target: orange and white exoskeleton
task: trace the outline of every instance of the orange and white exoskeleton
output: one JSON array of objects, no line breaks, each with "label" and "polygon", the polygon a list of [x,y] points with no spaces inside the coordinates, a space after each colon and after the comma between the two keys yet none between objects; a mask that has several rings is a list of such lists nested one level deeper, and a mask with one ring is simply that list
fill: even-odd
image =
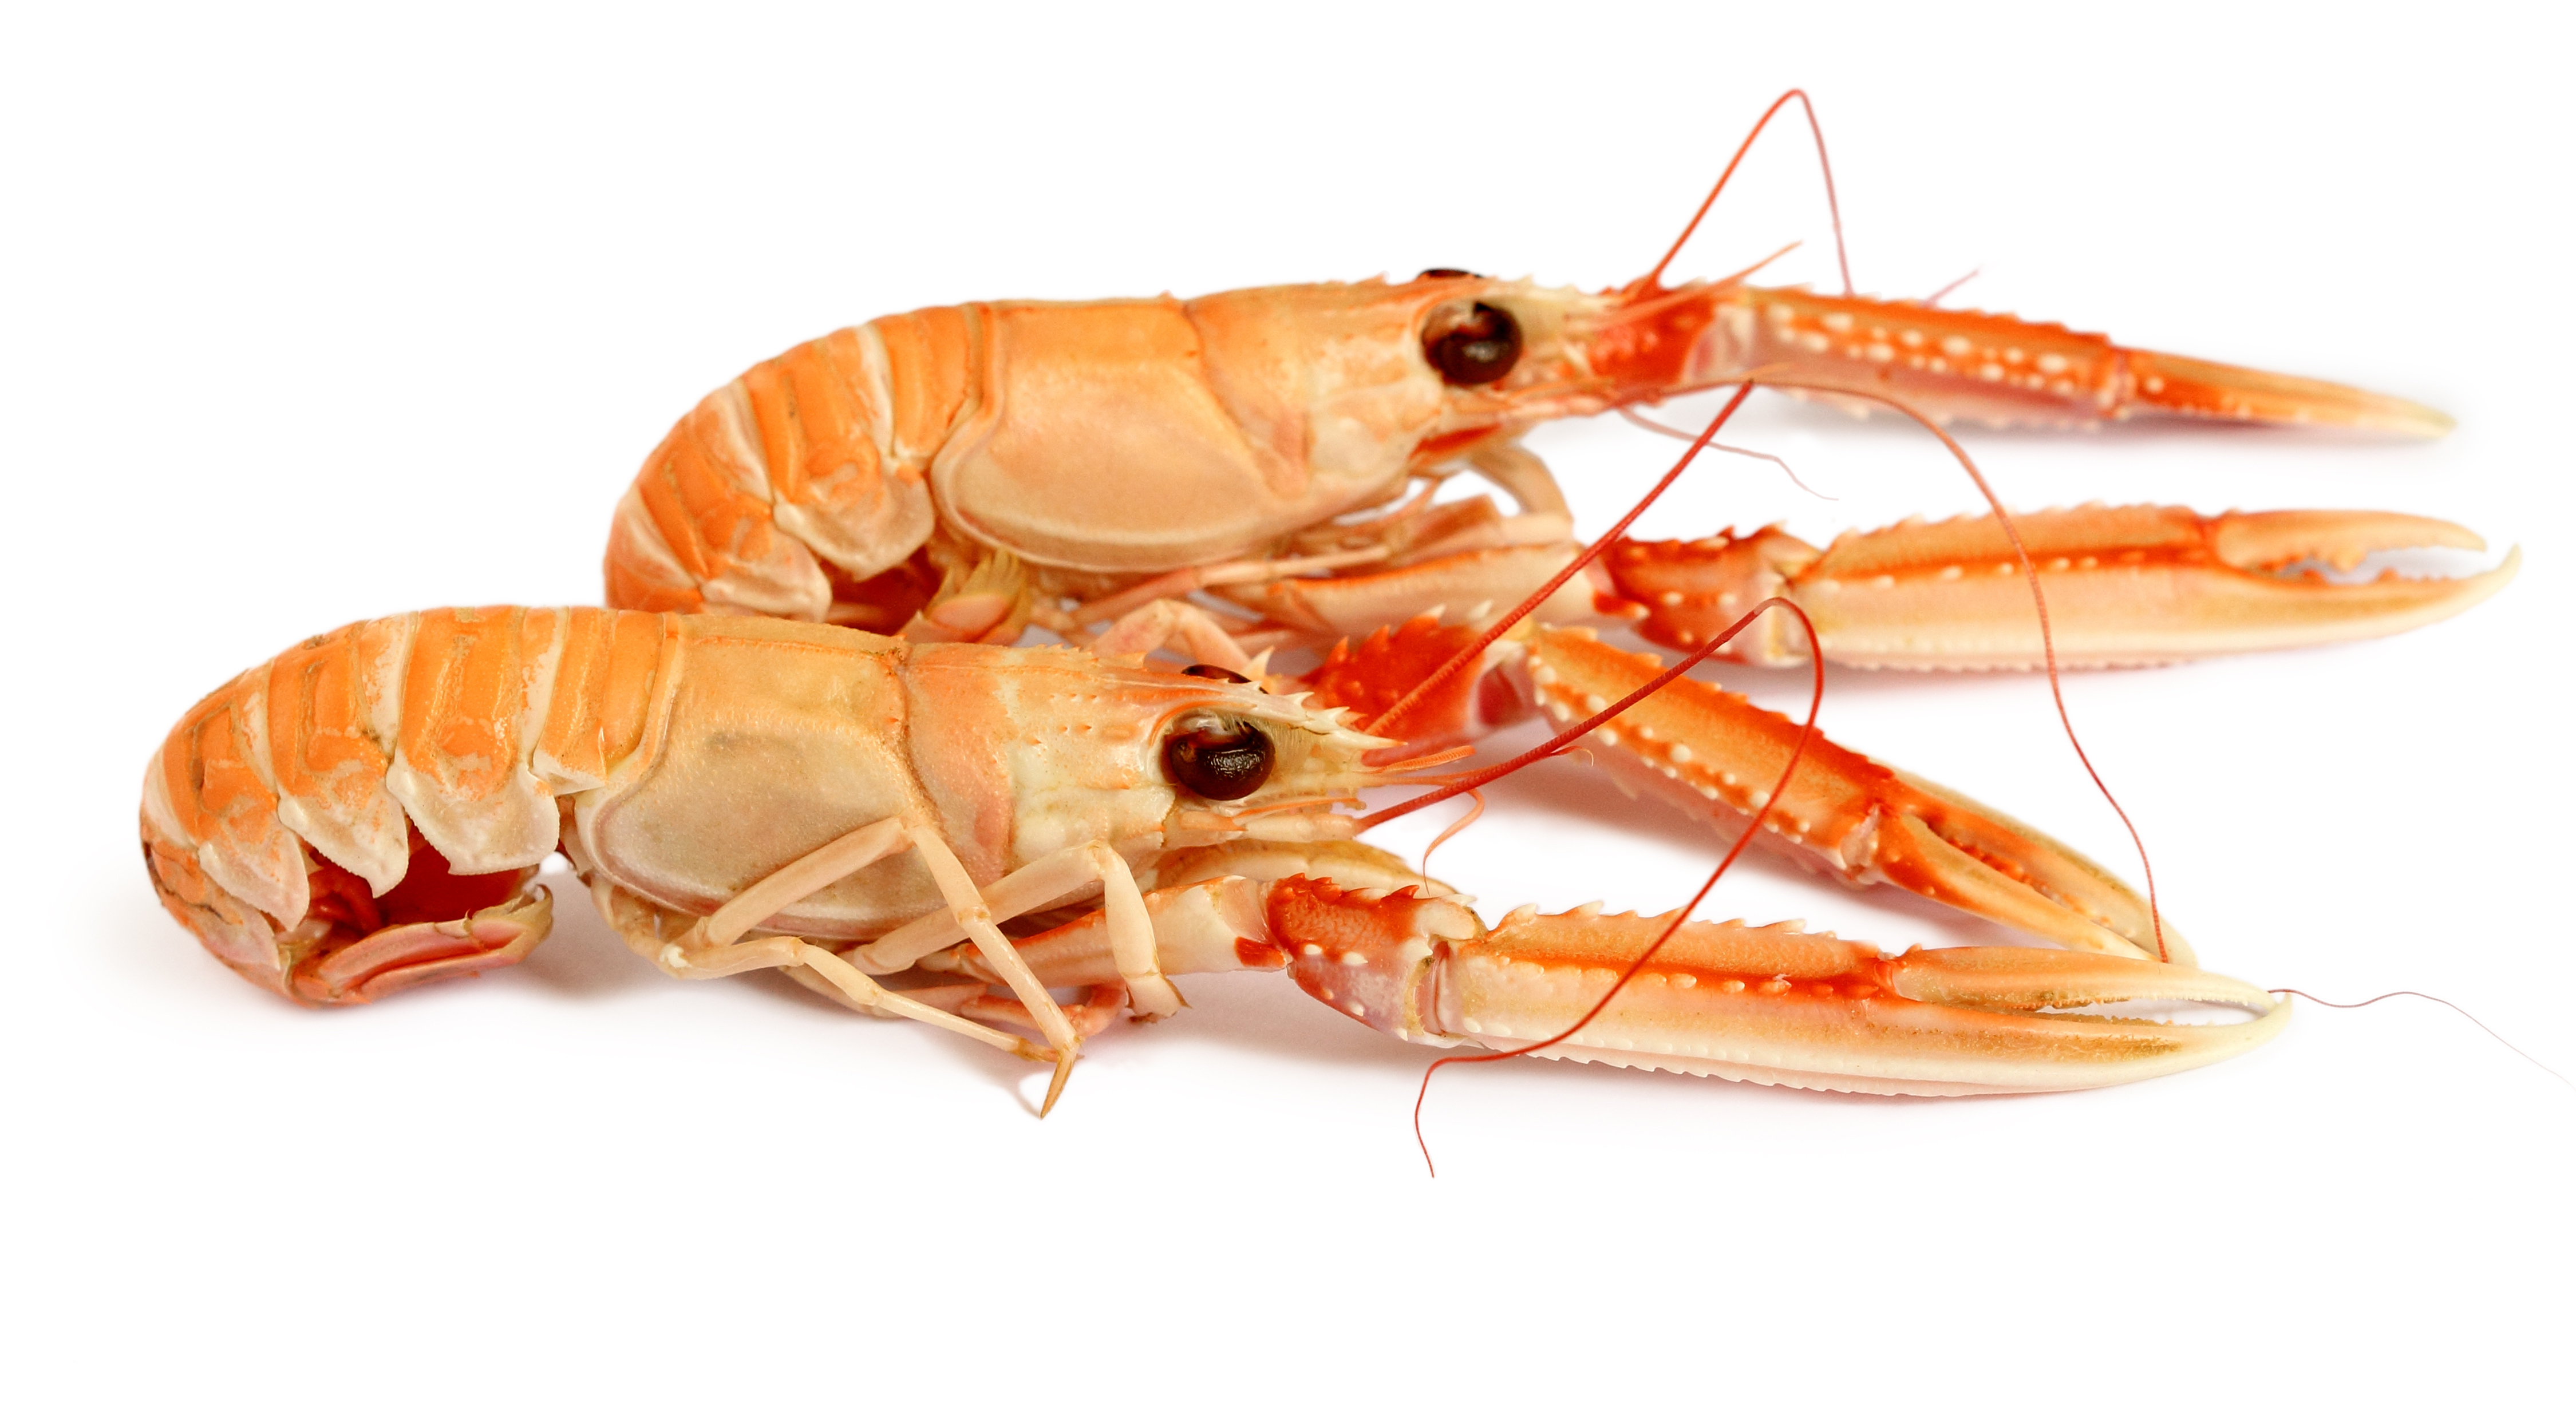
[{"label": "orange and white exoskeleton", "polygon": [[[1663,268],[1595,294],[1459,273],[1128,301],[979,303],[884,318],[797,347],[708,396],[669,433],[618,506],[606,567],[612,612],[439,612],[362,624],[292,651],[202,703],[166,742],[147,782],[143,832],[163,899],[228,964],[299,1001],[343,1002],[516,959],[548,925],[533,867],[559,844],[626,939],[681,976],[777,967],[854,1006],[922,1019],[1058,1065],[1121,1004],[1148,1018],[1180,1006],[1174,974],[1278,966],[1347,1015],[1419,1040],[1529,1046],[1595,1015],[1548,1053],[1795,1084],[1938,1093],[2098,1085],[2214,1059],[2277,1031],[2285,1011],[2245,985],[2197,973],[2184,940],[2121,880],[2027,826],[1687,678],[1637,702],[1659,663],[1600,639],[1599,628],[1762,665],[1807,657],[1918,670],[2135,664],[2387,634],[2462,611],[2512,578],[2517,558],[2471,578],[2344,582],[2315,574],[2399,546],[2482,547],[2466,528],[2411,515],[2093,507],[1850,533],[1821,550],[1774,527],[1675,544],[1614,539],[1582,567],[1565,497],[1522,438],[1534,426],[1748,381],[1940,421],[2085,425],[2143,415],[2439,434],[2450,422],[2420,406],[2339,386],[2196,361],[2002,316],[1721,281],[1664,286]],[[1669,920],[1515,912],[1489,931],[1460,900],[1349,838],[1348,795],[1426,767],[1429,754],[1539,713],[1623,783],[1853,884],[1888,883],[2065,947],[1874,950],[1792,930],[1686,924],[1615,994]],[[2209,1028],[2066,1016],[2054,1009],[2147,999],[2224,1002],[2252,1019]],[[1518,505],[1434,498],[1444,479],[1473,469]],[[1778,612],[1719,638],[1770,598],[1794,603],[1807,628]],[[1325,653],[1300,676],[1270,670],[1279,649]],[[1076,649],[1010,649],[1034,625]],[[1214,676],[1147,669],[1164,652]]]},{"label": "orange and white exoskeleton", "polygon": [[[310,640],[235,679],[181,719],[148,767],[140,819],[148,867],[165,905],[229,968],[300,1003],[342,1004],[523,959],[552,925],[537,866],[560,848],[626,941],[668,973],[694,979],[776,967],[842,1004],[941,1027],[1055,1067],[1050,1106],[1086,1034],[1125,1008],[1150,1019],[1185,1005],[1172,979],[1201,971],[1277,970],[1344,1015],[1412,1041],[1516,1047],[1547,1041],[1593,1009],[1671,920],[1519,910],[1488,928],[1463,900],[1351,837],[1350,797],[1407,771],[1349,713],[1203,669],[1171,673],[1074,649],[914,643],[826,625],[730,616],[483,607],[365,621]],[[1787,926],[1687,924],[1593,1020],[1545,1054],[1748,1080],[1860,1091],[1944,1094],[2093,1087],[2174,1071],[2249,1049],[2280,1029],[2287,1009],[2250,986],[2121,950],[1959,947],[1894,955]],[[1867,815],[1871,795],[1919,793],[1827,746],[1799,764],[1773,812],[1809,828]],[[2213,1002],[2244,1009],[2240,1022],[2193,1026],[2056,1011],[2140,1000]],[[1574,678],[1594,641],[1540,636],[1507,664],[1507,676]],[[1962,832],[2062,854],[2011,825],[1952,806]]]},{"label": "orange and white exoskeleton", "polygon": [[[606,565],[609,602],[638,610],[742,612],[871,628],[918,642],[1013,643],[1031,623],[1108,655],[1170,651],[1350,708],[1412,755],[1538,712],[1562,727],[1644,681],[1658,663],[1581,634],[1606,627],[1687,650],[1774,595],[1806,611],[1827,659],[1858,666],[1954,670],[2032,667],[2044,658],[2031,578],[2043,586],[2060,667],[2127,665],[2389,634],[2464,610],[2510,581],[2519,557],[2475,576],[2350,582],[2319,575],[2388,548],[2484,546],[2470,530],[2426,517],[2358,512],[2199,513],[2168,507],[2096,507],[1883,528],[1814,547],[1775,527],[1687,542],[1616,541],[1465,672],[1416,689],[1495,614],[1533,594],[1579,557],[1564,496],[1521,437],[1535,425],[1750,380],[1850,403],[1891,402],[1930,420],[2082,424],[2144,416],[2328,425],[2426,437],[2450,424],[2428,408],[2344,387],[2165,355],[2015,318],[1718,281],[1589,293],[1437,270],[1414,280],[1262,288],[1182,300],[987,303],[923,310],[840,331],[765,362],[701,402],[654,451],[617,510]],[[1855,884],[1887,882],[2072,946],[2154,952],[2149,915],[2118,880],[1960,797],[1827,746],[1852,768],[1836,808],[1771,820],[1762,842]],[[1696,683],[1604,730],[1590,749],[1622,782],[1728,826],[1741,822],[1782,751],[1785,721]],[[1775,612],[1723,649],[1726,658],[1775,666],[1804,660],[1805,641]],[[1519,503],[1432,500],[1442,479],[1477,470]],[[1330,648],[1303,677],[1270,674],[1263,652]]]}]

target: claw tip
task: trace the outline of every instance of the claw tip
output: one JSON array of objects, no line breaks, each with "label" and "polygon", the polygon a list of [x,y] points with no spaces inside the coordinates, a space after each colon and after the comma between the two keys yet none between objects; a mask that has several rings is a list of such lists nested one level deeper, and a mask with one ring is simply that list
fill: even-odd
[{"label": "claw tip", "polygon": [[1059,1056],[1045,1097],[1040,1110],[1041,1119],[1046,1118],[1055,1106],[1069,1078],[1070,1071],[1076,1058],[1074,1054],[1069,1051]]}]

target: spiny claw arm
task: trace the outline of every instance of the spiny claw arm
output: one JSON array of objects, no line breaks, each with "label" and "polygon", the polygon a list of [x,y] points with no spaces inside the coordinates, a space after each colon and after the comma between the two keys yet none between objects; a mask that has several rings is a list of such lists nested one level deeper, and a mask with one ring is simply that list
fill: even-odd
[{"label": "spiny claw arm", "polygon": [[[2040,832],[1926,781],[1905,776],[1820,736],[1810,741],[1787,790],[1765,818],[1759,844],[1854,884],[1885,883],[2070,947],[2121,956],[2155,958],[2160,942],[2146,902],[2117,877]],[[1583,743],[1624,788],[1664,800],[1728,837],[1766,802],[1799,739],[1799,724],[1704,682],[1683,678],[1594,732]],[[1583,719],[1645,683],[1661,668],[1657,659],[1608,646],[1587,631],[1539,628],[1523,639],[1516,672],[1536,706],[1559,728]],[[2190,949],[2169,921],[2160,941],[2164,961],[2189,964]]]},{"label": "spiny claw arm", "polygon": [[[1952,1095],[2075,1089],[2119,1084],[2211,1063],[2259,1046],[2287,1025],[2288,1006],[2243,983],[2178,966],[2045,949],[1996,947],[1915,949],[1896,957],[1791,925],[1696,924],[1684,924],[1602,1012],[1569,1039],[1531,1054],[1770,1084],[1881,1094]],[[1400,1039],[1512,1049],[1544,1041],[1573,1026],[1660,937],[1670,918],[1514,912],[1489,934],[1458,901],[1413,891],[1354,892],[1326,882],[1290,878],[1273,886],[1265,904],[1274,940],[1296,946],[1287,970],[1310,995]],[[2189,1002],[2235,1006],[2257,1015],[2238,1023],[2203,1026],[2062,1012],[2129,1002]]]},{"label": "spiny claw arm", "polygon": [[[2013,522],[2040,575],[2061,667],[2144,665],[2222,654],[2291,648],[2394,634],[2457,614],[2500,590],[2519,571],[2518,549],[2492,570],[2460,578],[2396,576],[2356,583],[2332,582],[2303,562],[2348,570],[2375,552],[2424,547],[2483,550],[2475,532],[2440,520],[2380,511],[2284,511],[2203,516],[2185,508],[2087,506],[2014,515]],[[1789,595],[1812,617],[1828,659],[1844,665],[1927,670],[2027,669],[2042,664],[2039,625],[2021,562],[2001,522],[1987,515],[1846,534],[1822,552],[1775,529],[1693,542],[1625,542],[1603,558],[1620,596],[1633,603],[1641,635],[1670,646],[1695,647],[1765,595]],[[1756,664],[1797,664],[1806,652],[1794,629],[1757,626],[1722,654]]]},{"label": "spiny claw arm", "polygon": [[[1749,375],[1832,399],[1837,391],[1893,396],[1942,421],[1963,418],[1993,425],[2081,426],[2148,415],[2249,423],[2343,427],[2415,437],[2438,437],[2453,427],[2451,418],[2418,403],[2342,385],[2116,345],[2104,336],[2011,316],[1884,300],[1722,284],[1671,291],[1626,313],[1614,325],[1655,324],[1687,336],[1688,364],[1677,376],[1636,372],[1651,382],[1701,389]],[[1853,399],[1856,413],[1885,408],[1865,399]]]},{"label": "spiny claw arm", "polygon": [[[1820,737],[1809,744],[1781,802],[1765,819],[1757,844],[1854,885],[1884,883],[2070,947],[2188,964],[2191,950],[2169,921],[2159,937],[2145,900],[2117,877],[2033,828]],[[1762,805],[1798,745],[1799,724],[1706,683],[1684,678],[1595,731],[1583,742],[1597,762],[1631,793],[1661,799],[1730,839]],[[1608,646],[1589,630],[1530,626],[1493,645],[1483,667],[1458,673],[1378,732],[1402,742],[1385,755],[1402,756],[1470,739],[1536,711],[1562,730],[1627,696],[1661,670],[1659,660]],[[1366,724],[1471,639],[1475,630],[1422,617],[1353,647],[1340,645],[1308,682],[1317,704],[1351,707]]]},{"label": "spiny claw arm", "polygon": [[[1944,1095],[2072,1089],[2122,1083],[2209,1063],[2260,1045],[2287,1023],[2287,1005],[2246,984],[2172,964],[2049,949],[1995,947],[1914,950],[1897,957],[1789,924],[1762,926],[1686,924],[1585,1030],[1536,1054],[1764,1083],[1870,1093]],[[1233,844],[1173,857],[1146,896],[1162,972],[1283,971],[1306,993],[1352,1019],[1412,1042],[1513,1048],[1543,1041],[1574,1024],[1657,938],[1670,919],[1515,911],[1490,933],[1463,899],[1413,874],[1386,852],[1348,841],[1313,845]],[[1111,987],[1121,979],[1100,912],[1016,942],[1023,959],[1050,987]],[[2256,1014],[2242,1023],[2198,1026],[2065,1012],[2128,1002],[2211,1003]],[[926,956],[920,967],[988,983],[999,978],[974,945]]]}]

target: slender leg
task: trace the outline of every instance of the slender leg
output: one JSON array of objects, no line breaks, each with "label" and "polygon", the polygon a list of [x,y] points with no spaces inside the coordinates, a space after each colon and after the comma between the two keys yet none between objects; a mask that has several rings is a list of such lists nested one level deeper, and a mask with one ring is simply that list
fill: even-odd
[{"label": "slender leg", "polygon": [[[1021,1038],[888,991],[823,948],[790,936],[772,936],[738,944],[739,927],[723,938],[711,937],[705,927],[788,874],[807,872],[816,859],[831,854],[862,867],[885,853],[861,854],[858,850],[882,844],[883,823],[858,831],[775,874],[675,939],[649,942],[655,913],[612,888],[600,895],[612,923],[668,974],[686,979],[721,977],[764,968],[782,968],[828,985],[829,993],[864,1011],[908,1018],[948,1030],[1029,1060],[1045,1061],[1050,1053]],[[903,828],[900,821],[884,821],[894,825],[898,847]]]},{"label": "slender leg", "polygon": [[1185,597],[1195,591],[1216,585],[1296,576],[1382,560],[1388,551],[1380,545],[1305,557],[1232,562],[1180,569],[1132,586],[1074,609],[1071,617],[1078,626],[1120,618],[1158,599]]},{"label": "slender leg", "polygon": [[1249,653],[1203,609],[1188,603],[1159,598],[1124,615],[1089,645],[1091,650],[1104,656],[1139,655],[1171,647],[1197,662],[1210,663],[1247,675],[1252,659]]},{"label": "slender leg", "polygon": [[[995,926],[992,912],[954,854],[933,831],[890,818],[855,830],[767,876],[656,953],[655,962],[677,977],[722,976],[757,967],[803,965],[832,981],[857,1003],[924,1020],[985,1040],[1003,1034],[884,991],[838,958],[798,939],[777,937],[739,944],[734,940],[753,925],[826,886],[909,845],[922,856],[959,926],[985,953],[1042,1030],[1054,1052],[1055,1070],[1041,1114],[1052,1110],[1078,1053],[1078,1036],[1062,1010]],[[1021,1055],[1025,1045],[1014,1036],[1008,1048]]]},{"label": "slender leg", "polygon": [[889,818],[853,831],[773,872],[706,917],[678,943],[667,949],[662,963],[668,970],[674,966],[673,952],[690,959],[732,944],[752,926],[837,881],[903,849],[911,839],[902,820]]},{"label": "slender leg", "polygon": [[960,925],[992,961],[1019,1001],[1031,1011],[1056,1054],[1055,1070],[1040,1115],[1049,1113],[1060,1095],[1078,1053],[1079,1039],[1066,1015],[996,925],[994,915],[952,851],[933,833],[917,830],[910,836]]},{"label": "slender leg", "polygon": [[[1126,991],[1116,984],[1099,984],[1088,988],[1081,1003],[1068,1009],[1068,1015],[1086,1040],[1115,1021],[1128,1002]],[[1034,1020],[1022,1005],[1012,998],[996,996],[987,991],[969,998],[958,1007],[959,1013],[981,1019],[1034,1028]]]},{"label": "slender leg", "polygon": [[[864,990],[847,989],[838,984],[849,979],[817,970],[801,958],[783,969],[790,979],[829,1000],[867,1015],[921,1020],[946,1027],[949,1014],[978,1021],[1004,1023],[1031,1031],[1040,1029],[1035,1016],[1015,998],[995,995],[982,980],[905,989],[890,989],[841,962],[841,972],[856,975]],[[1087,1040],[1112,1024],[1129,1001],[1124,987],[1114,982],[1088,985],[1080,1002],[1065,1009],[1080,1039]],[[1044,1052],[1022,1039],[1013,1052],[1031,1060],[1044,1060]]]},{"label": "slender leg", "polygon": [[1018,1036],[992,1028],[884,988],[825,949],[793,938],[761,939],[741,947],[775,956],[776,960],[756,964],[806,970],[829,984],[838,995],[859,1009],[898,1016],[936,1026],[1001,1049],[1024,1059],[1043,1062],[1049,1053]]},{"label": "slender leg", "polygon": [[[1187,1005],[1156,964],[1155,933],[1142,895],[1125,860],[1104,841],[1094,841],[1050,854],[993,883],[982,895],[994,919],[1006,920],[1059,900],[1095,883],[1101,886],[1112,953],[1138,1015],[1152,1020],[1167,1016]],[[871,971],[890,972],[910,967],[927,954],[972,937],[963,920],[932,913],[853,951],[861,963]]]}]

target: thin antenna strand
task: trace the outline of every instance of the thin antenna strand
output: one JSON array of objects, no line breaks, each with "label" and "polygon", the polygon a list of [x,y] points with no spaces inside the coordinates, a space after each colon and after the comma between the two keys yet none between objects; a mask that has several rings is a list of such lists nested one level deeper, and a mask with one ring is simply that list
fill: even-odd
[{"label": "thin antenna strand", "polygon": [[[1807,484],[1781,456],[1747,448],[1712,442],[1707,447],[1715,451],[1770,462],[1776,465],[1798,489],[1822,501],[1839,501],[1837,496],[1827,495]],[[1688,441],[1694,437],[1685,431],[1637,413],[1631,407],[1621,406],[1616,412],[1630,423],[1654,433],[1678,440]]]},{"label": "thin antenna strand", "polygon": [[2050,617],[2035,563],[2011,516],[1966,450],[1944,429],[1910,404],[1878,391],[1837,386],[1800,386],[1796,382],[1770,381],[1775,385],[1811,388],[1877,401],[1890,407],[1921,425],[1945,446],[1975,484],[2006,533],[2027,582],[2038,617],[2047,679],[2064,734],[2091,780],[2125,828],[2140,859],[2147,890],[2158,961],[2170,961],[2152,864],[2140,832],[2094,765],[2076,733],[2064,698],[2059,667],[2055,657]]},{"label": "thin antenna strand", "polygon": [[2340,1010],[2360,1009],[2396,997],[2414,997],[2433,1002],[2452,1010],[2508,1049],[2572,1089],[2576,1089],[2576,1083],[2502,1036],[2477,1017],[2449,1000],[2431,994],[2409,989],[2390,991],[2359,1002],[2343,1003],[2327,1001],[2301,989],[2282,987],[2267,990],[2308,1000],[2322,1007]]},{"label": "thin antenna strand", "polygon": [[[1434,1179],[1437,1169],[1420,1121],[1431,1078],[1441,1067],[1501,1061],[1547,1049],[1566,1041],[1590,1024],[1657,954],[1698,908],[1747,846],[1787,790],[1816,731],[1824,688],[1824,662],[1812,623],[1802,609],[1786,598],[1772,597],[1757,605],[1720,635],[1615,704],[1563,732],[1540,747],[1475,780],[1478,785],[1575,741],[1659,690],[1701,662],[1775,606],[1787,610],[1802,626],[1809,646],[1812,675],[1811,703],[1798,739],[1777,783],[1718,864],[1642,955],[1632,962],[1593,1006],[1568,1027],[1546,1039],[1503,1051],[1441,1058],[1426,1066],[1412,1116],[1417,1144]],[[1473,791],[1464,785],[1410,802],[1362,823],[1362,828],[1381,818],[1403,813],[1456,793]]]},{"label": "thin antenna strand", "polygon": [[1922,304],[1927,307],[1937,306],[1938,302],[1981,274],[1981,267],[1972,269],[1967,273],[1944,286],[1925,298]]},{"label": "thin antenna strand", "polygon": [[1773,117],[1794,98],[1805,112],[1816,146],[1831,217],[1844,295],[1854,296],[1837,195],[1822,133],[1811,101],[1803,90],[1793,88],[1776,99],[1746,136],[1702,204],[1660,261],[1637,285],[1643,291],[1657,290],[1661,277],[1700,225],[1756,140]]},{"label": "thin antenna strand", "polygon": [[1748,379],[1664,477],[1607,532],[1586,548],[1576,559],[1476,637],[1362,728],[1369,733],[1396,723],[1396,717],[1482,655],[1485,649],[1540,605],[1575,574],[1594,561],[1632,525],[1681,475],[1756,387]]},{"label": "thin antenna strand", "polygon": [[1430,879],[1429,866],[1433,854],[1448,841],[1468,828],[1483,816],[1486,806],[1481,793],[1469,790],[1472,805],[1469,811],[1441,831],[1422,852],[1420,875],[1426,880]]}]

